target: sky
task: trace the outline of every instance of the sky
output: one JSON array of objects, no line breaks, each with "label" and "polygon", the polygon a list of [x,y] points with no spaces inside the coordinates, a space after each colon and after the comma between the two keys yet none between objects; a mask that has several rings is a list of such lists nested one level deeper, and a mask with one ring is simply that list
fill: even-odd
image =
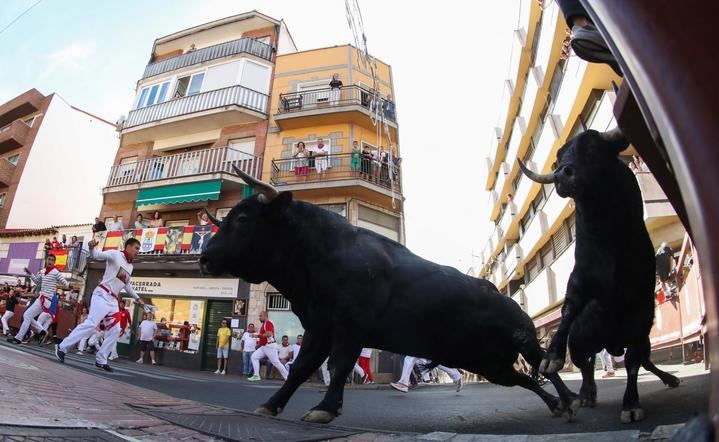
[{"label": "sky", "polygon": [[[497,2],[452,0],[437,2],[431,8],[422,2],[359,0],[369,52],[392,66],[403,166],[407,247],[421,256],[438,263],[453,266],[463,272],[479,264],[477,256],[491,234],[487,203],[485,159],[499,115],[502,81],[508,77],[512,34],[518,23],[519,0]],[[117,1],[3,0],[0,4],[0,104],[34,87],[44,94],[57,93],[72,104],[111,121],[129,112],[135,85],[149,59],[153,41],[159,37],[209,21],[255,9],[276,19],[284,19],[300,51],[354,42],[347,23],[344,0],[194,0],[129,0]],[[97,146],[97,149],[114,149],[118,146]]]}]

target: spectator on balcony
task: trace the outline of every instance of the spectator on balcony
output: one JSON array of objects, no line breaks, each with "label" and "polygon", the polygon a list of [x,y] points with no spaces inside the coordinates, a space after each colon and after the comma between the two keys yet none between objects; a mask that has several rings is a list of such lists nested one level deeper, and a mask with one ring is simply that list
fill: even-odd
[{"label": "spectator on balcony", "polygon": [[382,184],[389,185],[389,164],[390,160],[389,156],[389,152],[385,151],[383,147],[381,147],[380,152],[380,181]]},{"label": "spectator on balcony", "polygon": [[198,224],[202,226],[204,226],[210,224],[210,222],[206,212],[202,211],[201,211],[197,213]]},{"label": "spectator on balcony", "polygon": [[153,219],[150,222],[150,227],[155,228],[163,227],[164,225],[164,221],[161,216],[159,212],[160,211],[155,211],[153,215]]},{"label": "spectator on balcony", "polygon": [[93,233],[101,232],[102,231],[106,231],[107,229],[104,222],[98,217],[95,217],[95,223],[92,228]]},{"label": "spectator on balcony", "polygon": [[82,243],[78,239],[76,235],[71,236],[71,241],[69,245],[70,250],[69,251],[68,261],[67,268],[74,271],[78,253]]},{"label": "spectator on balcony", "polygon": [[352,176],[357,176],[359,173],[361,165],[361,158],[362,152],[359,147],[359,143],[356,139],[353,143],[351,159],[351,170]]},{"label": "spectator on balcony", "polygon": [[673,256],[673,252],[666,242],[663,242],[658,249],[655,257],[656,259],[656,272],[661,283],[661,288],[667,298],[670,298],[673,294],[674,290],[670,287],[669,283],[674,275],[674,270],[675,264]]},{"label": "spectator on balcony", "polygon": [[119,220],[118,216],[116,215],[115,215],[112,222],[110,223],[108,227],[108,231],[112,232],[115,231],[120,231],[124,230],[124,225]]},{"label": "spectator on balcony", "polygon": [[62,248],[62,244],[58,241],[56,236],[54,236],[51,243],[51,249],[58,249]]},{"label": "spectator on balcony", "polygon": [[134,224],[135,229],[144,229],[146,226],[144,222],[143,215],[138,213],[137,217],[136,215],[136,220]]},{"label": "spectator on balcony", "polygon": [[364,144],[363,147],[361,157],[361,165],[362,177],[366,179],[371,179],[372,173],[372,161],[373,157],[368,145]]},{"label": "spectator on balcony", "polygon": [[320,179],[322,179],[323,175],[326,171],[328,167],[328,151],[324,143],[322,138],[318,138],[318,143],[314,152],[315,162],[315,168],[318,174],[320,174]]},{"label": "spectator on balcony", "polygon": [[334,73],[331,80],[329,84],[330,88],[330,92],[329,96],[330,104],[333,106],[337,105],[341,98],[341,89],[343,85],[342,81],[339,80],[339,73]]},{"label": "spectator on balcony", "polygon": [[47,255],[52,248],[52,244],[50,240],[51,239],[46,239],[46,240],[44,244],[44,249]]},{"label": "spectator on balcony", "polygon": [[294,172],[296,176],[304,176],[308,175],[308,153],[304,142],[301,141],[297,143],[297,149],[293,156],[295,158],[294,165]]},{"label": "spectator on balcony", "polygon": [[68,245],[66,234],[63,234],[61,238],[61,242],[62,248],[66,248]]},{"label": "spectator on balcony", "polygon": [[396,117],[395,116],[395,105],[392,100],[392,96],[388,95],[384,101],[383,99],[383,114],[385,118],[394,121]]},{"label": "spectator on balcony", "polygon": [[397,155],[397,151],[396,148],[392,148],[392,155],[393,173],[393,177],[396,182],[399,178],[399,168],[401,164],[402,160],[402,158]]}]

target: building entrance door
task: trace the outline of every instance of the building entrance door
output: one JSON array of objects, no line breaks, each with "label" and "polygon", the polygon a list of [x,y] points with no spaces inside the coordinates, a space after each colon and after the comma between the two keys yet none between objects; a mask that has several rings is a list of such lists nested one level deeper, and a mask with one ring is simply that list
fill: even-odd
[{"label": "building entrance door", "polygon": [[205,322],[203,329],[203,341],[202,345],[203,351],[203,355],[202,366],[203,370],[210,370],[214,371],[216,369],[217,349],[217,333],[222,319],[226,318],[229,322],[231,318],[233,301],[226,301],[208,300],[207,312]]}]

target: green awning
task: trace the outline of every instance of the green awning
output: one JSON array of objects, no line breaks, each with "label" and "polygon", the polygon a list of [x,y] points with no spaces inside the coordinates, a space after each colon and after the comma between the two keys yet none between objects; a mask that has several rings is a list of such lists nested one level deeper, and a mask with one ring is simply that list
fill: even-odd
[{"label": "green awning", "polygon": [[175,185],[143,189],[139,191],[136,205],[139,207],[148,205],[193,202],[211,200],[218,200],[221,188],[221,180],[213,180],[209,181],[179,184]]}]

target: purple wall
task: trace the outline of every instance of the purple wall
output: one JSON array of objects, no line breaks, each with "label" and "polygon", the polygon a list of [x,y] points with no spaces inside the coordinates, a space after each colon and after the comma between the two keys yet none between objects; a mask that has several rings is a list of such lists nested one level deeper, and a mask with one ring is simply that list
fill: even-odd
[{"label": "purple wall", "polygon": [[39,270],[42,264],[42,259],[36,259],[37,251],[40,243],[36,242],[32,242],[30,243],[13,243],[9,245],[8,256],[9,257],[0,259],[0,273],[8,273],[8,269],[11,259],[29,259],[29,268],[33,273]]}]

